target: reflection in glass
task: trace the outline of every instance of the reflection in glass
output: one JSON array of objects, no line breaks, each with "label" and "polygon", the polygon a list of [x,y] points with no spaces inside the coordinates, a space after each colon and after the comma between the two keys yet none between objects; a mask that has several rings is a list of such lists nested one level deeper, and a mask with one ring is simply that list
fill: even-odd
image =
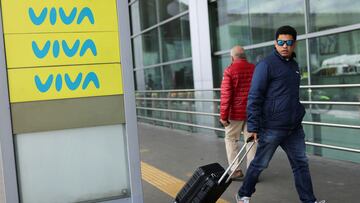
[{"label": "reflection in glass", "polygon": [[313,85],[336,84],[360,84],[360,43],[358,39],[360,38],[360,30],[355,31],[331,35],[321,37],[310,40],[310,52],[311,74],[311,82]]},{"label": "reflection in glass", "polygon": [[[348,125],[356,125],[360,126],[360,108],[359,106],[351,105],[332,105],[326,104],[328,105],[313,105],[312,109],[308,108],[307,111],[308,114],[318,114],[320,118],[320,121],[326,123],[334,123]],[[309,117],[304,117],[307,118],[303,120],[308,120],[311,118]]]},{"label": "reflection in glass", "polygon": [[160,27],[161,31],[162,46],[163,62],[190,57],[191,55],[191,49],[190,32],[188,15],[180,18],[169,22],[164,25]]},{"label": "reflection in glass", "polygon": [[141,30],[143,30],[157,24],[157,19],[156,4],[156,0],[140,0],[139,2],[140,4],[139,8],[140,18]]},{"label": "reflection in glass", "polygon": [[[309,43],[311,71],[311,85],[325,85],[360,84],[360,44],[358,40],[360,36],[360,30],[353,31],[310,39]],[[305,120],[308,121],[360,126],[360,109],[358,105],[338,105],[326,103],[335,101],[344,102],[360,102],[360,88],[356,87],[348,88],[332,87],[330,88],[315,88],[311,89],[311,100],[325,102],[324,104],[316,104],[308,105]],[[319,126],[312,126],[308,128],[311,129],[310,135],[315,142],[339,146],[351,147],[358,146],[357,140],[354,135],[358,135],[357,130],[350,129]],[[337,151],[317,148],[319,149],[314,149],[314,153],[319,155],[342,159],[359,161],[349,153],[345,156],[346,153],[340,153]],[[345,134],[347,136],[339,136]]]},{"label": "reflection in glass", "polygon": [[188,1],[180,0],[159,0],[159,9],[160,21],[162,21],[177,15],[181,12],[188,10]]},{"label": "reflection in glass", "polygon": [[135,91],[138,90],[140,90],[136,81],[137,81],[137,77],[136,72],[133,72],[134,78],[134,82],[135,80],[134,85]]},{"label": "reflection in glass", "polygon": [[133,38],[132,43],[133,53],[134,63],[135,67],[141,67],[143,65],[142,60],[142,54],[143,56],[142,49],[142,45],[141,36],[136,36],[138,37]]},{"label": "reflection in glass", "polygon": [[183,11],[185,11],[189,9],[188,4],[189,6],[189,0],[179,0],[180,2],[180,9],[181,13]]},{"label": "reflection in glass", "polygon": [[274,50],[274,46],[272,45],[270,46],[264,47],[248,50],[246,52],[248,60],[251,63],[256,64],[266,57],[268,55]]},{"label": "reflection in glass", "polygon": [[213,51],[216,51],[229,49],[236,44],[245,45],[250,45],[250,31],[249,22],[248,7],[247,0],[239,0],[233,1],[226,0],[228,1],[219,1],[213,2],[209,4],[209,12],[211,35],[212,39]]},{"label": "reflection in glass", "polygon": [[351,88],[326,88],[312,89],[312,100],[319,101],[330,101],[349,102],[360,102],[360,88],[353,87]]},{"label": "reflection in glass", "polygon": [[300,96],[299,94],[300,100],[301,101],[308,101],[309,99],[309,93],[307,88],[300,88],[300,93],[299,91]]},{"label": "reflection in glass", "polygon": [[193,89],[194,87],[193,78],[192,65],[191,61],[189,62],[179,63],[168,65],[163,67],[164,72],[164,76],[163,81],[164,81],[165,89]]},{"label": "reflection in glass", "polygon": [[[358,149],[358,146],[360,146],[360,139],[358,139],[359,131],[358,129],[336,128],[333,127],[319,126],[304,125],[304,128],[306,136],[306,141],[331,145]],[[330,149],[315,147],[307,146],[307,151],[314,154],[333,159],[347,160],[359,163],[360,161],[360,156],[356,153],[349,152],[338,150]]]},{"label": "reflection in glass", "polygon": [[251,29],[252,29],[252,43],[258,43],[274,39],[275,33],[277,29],[281,26],[286,25],[290,25],[296,29],[298,34],[305,34],[304,8],[304,1],[302,0],[282,1],[284,0],[274,0],[270,1],[266,0],[249,0]]},{"label": "reflection in glass", "polygon": [[356,0],[328,0],[324,1],[318,0],[309,0],[310,7],[309,26],[311,32],[319,31],[338,27],[352,24],[359,23],[360,13],[360,1]]},{"label": "reflection in glass", "polygon": [[161,85],[162,80],[161,73],[161,68],[159,67],[155,67],[157,68],[150,68],[144,69],[145,84],[146,90],[158,90],[162,89],[162,83]]},{"label": "reflection in glass", "polygon": [[296,61],[298,62],[300,70],[301,80],[300,85],[308,85],[308,76],[307,59],[306,48],[306,44],[305,40],[300,40],[296,42],[296,47],[295,51],[296,55]]},{"label": "reflection in glass", "polygon": [[210,3],[210,23],[213,45],[213,51],[217,51],[229,49],[236,44],[245,45],[260,43],[274,39],[276,29],[284,25],[291,25],[297,30],[298,34],[305,34],[304,8],[304,4],[303,0],[284,1],[280,0],[275,0],[271,1],[265,0],[225,0]]},{"label": "reflection in glass", "polygon": [[229,54],[225,54],[227,55],[213,56],[212,60],[213,62],[213,72],[214,88],[220,88],[221,83],[223,75],[224,70],[231,64],[231,59]]},{"label": "reflection in glass", "polygon": [[143,65],[145,66],[159,63],[160,61],[159,39],[158,34],[158,29],[152,29],[152,30],[141,35],[142,39],[142,49]]}]

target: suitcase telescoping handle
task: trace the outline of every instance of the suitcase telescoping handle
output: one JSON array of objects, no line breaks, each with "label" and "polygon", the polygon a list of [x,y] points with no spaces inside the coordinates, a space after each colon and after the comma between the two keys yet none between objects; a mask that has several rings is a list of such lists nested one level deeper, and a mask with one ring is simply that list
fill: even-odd
[{"label": "suitcase telescoping handle", "polygon": [[[250,147],[246,151],[240,160],[237,164],[235,168],[237,168],[242,162],[246,156],[253,146],[254,144],[254,137],[252,136],[248,138],[242,147],[239,152],[234,159],[227,169],[226,169],[224,173],[221,177],[218,182],[219,185],[225,177],[226,175],[230,170],[232,166],[233,166],[240,156],[242,152],[246,147],[246,146],[250,141],[251,143]],[[235,171],[235,170],[231,172],[231,173],[226,180],[226,184],[231,178],[231,177]]]}]

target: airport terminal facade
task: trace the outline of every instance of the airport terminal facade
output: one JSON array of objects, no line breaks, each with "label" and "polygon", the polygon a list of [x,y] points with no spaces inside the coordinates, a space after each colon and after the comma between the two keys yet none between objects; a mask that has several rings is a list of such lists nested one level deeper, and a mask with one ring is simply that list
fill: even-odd
[{"label": "airport terminal facade", "polygon": [[223,136],[223,130],[218,123],[220,85],[223,71],[230,63],[229,49],[236,44],[244,46],[249,61],[255,64],[273,50],[274,33],[277,28],[283,25],[291,25],[298,30],[298,41],[296,51],[296,58],[301,70],[301,100],[307,111],[303,124],[307,136],[308,152],[328,158],[360,162],[359,154],[360,136],[360,1],[352,0],[339,1],[335,0],[322,1],[318,0],[294,0],[286,1],[276,0],[272,1],[264,0],[131,0],[129,4],[131,23],[131,36],[136,93],[137,115],[139,121],[189,131]]}]

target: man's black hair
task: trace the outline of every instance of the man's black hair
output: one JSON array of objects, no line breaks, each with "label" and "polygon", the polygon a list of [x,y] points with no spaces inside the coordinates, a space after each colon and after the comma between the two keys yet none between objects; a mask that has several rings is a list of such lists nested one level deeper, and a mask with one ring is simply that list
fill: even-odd
[{"label": "man's black hair", "polygon": [[275,37],[275,40],[277,40],[279,35],[284,34],[292,35],[294,40],[298,39],[297,38],[297,31],[292,27],[288,25],[284,25],[286,26],[281,26],[281,27],[277,29]]}]

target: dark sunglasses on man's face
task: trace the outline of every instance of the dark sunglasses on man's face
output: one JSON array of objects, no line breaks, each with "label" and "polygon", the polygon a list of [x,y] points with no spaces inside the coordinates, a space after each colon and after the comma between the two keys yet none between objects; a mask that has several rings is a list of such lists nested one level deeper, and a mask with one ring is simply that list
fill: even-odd
[{"label": "dark sunglasses on man's face", "polygon": [[294,44],[294,40],[277,40],[277,44],[280,46],[283,46],[286,42],[287,46],[292,46]]}]

